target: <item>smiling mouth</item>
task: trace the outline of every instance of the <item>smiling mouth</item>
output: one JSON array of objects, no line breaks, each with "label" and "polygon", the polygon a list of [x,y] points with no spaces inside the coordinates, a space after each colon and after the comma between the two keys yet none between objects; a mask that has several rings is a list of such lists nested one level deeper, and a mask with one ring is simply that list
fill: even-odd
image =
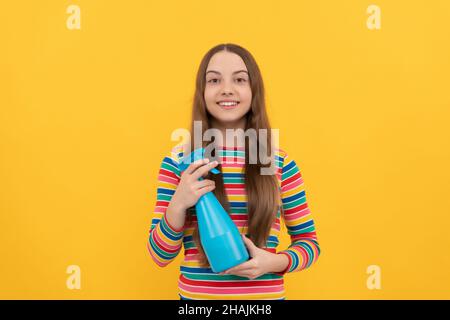
[{"label": "smiling mouth", "polygon": [[225,109],[232,109],[236,107],[240,102],[238,101],[220,101],[216,103],[221,107]]}]

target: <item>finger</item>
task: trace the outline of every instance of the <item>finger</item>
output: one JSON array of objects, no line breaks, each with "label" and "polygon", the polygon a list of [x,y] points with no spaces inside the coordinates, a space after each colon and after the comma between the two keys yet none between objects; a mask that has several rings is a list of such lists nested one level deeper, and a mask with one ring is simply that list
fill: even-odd
[{"label": "finger", "polygon": [[200,197],[208,192],[213,191],[215,189],[215,185],[211,186],[209,186],[202,188],[198,189],[196,192],[199,197]]},{"label": "finger", "polygon": [[241,269],[237,269],[235,270],[229,270],[224,272],[225,275],[239,275],[246,272],[249,272],[253,269],[247,269],[243,270]]},{"label": "finger", "polygon": [[215,181],[207,179],[199,181],[198,181],[194,183],[194,188],[196,189],[200,189],[204,187],[213,186],[215,186]]},{"label": "finger", "polygon": [[205,174],[206,174],[213,168],[218,165],[218,161],[214,161],[197,168],[192,174],[192,177],[196,179],[198,179]]},{"label": "finger", "polygon": [[185,173],[190,174],[192,174],[196,169],[205,164],[209,162],[209,159],[205,158],[206,159],[200,159],[193,162],[186,168]]},{"label": "finger", "polygon": [[249,251],[251,257],[253,257],[257,248],[255,244],[248,238],[244,235],[242,235],[243,239],[244,242]]},{"label": "finger", "polygon": [[240,265],[229,269],[225,271],[226,274],[233,273],[241,272],[249,270],[254,269],[254,266],[252,262],[248,261]]},{"label": "finger", "polygon": [[230,268],[225,270],[221,272],[219,273],[221,274],[225,274],[229,271],[233,269],[234,268]]}]

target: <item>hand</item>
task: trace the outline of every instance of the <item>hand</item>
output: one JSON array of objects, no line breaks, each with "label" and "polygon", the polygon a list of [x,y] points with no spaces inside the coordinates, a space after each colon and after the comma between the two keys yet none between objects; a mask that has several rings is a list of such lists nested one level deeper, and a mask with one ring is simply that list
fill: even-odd
[{"label": "hand", "polygon": [[250,253],[251,259],[239,265],[220,273],[221,275],[226,274],[231,274],[244,277],[248,277],[250,279],[254,279],[260,277],[260,276],[273,271],[275,265],[280,257],[278,255],[259,248],[248,238],[242,234],[244,242]]},{"label": "hand", "polygon": [[186,170],[182,173],[180,181],[172,198],[170,205],[183,211],[195,205],[201,196],[215,189],[215,182],[212,180],[206,179],[199,181],[198,179],[207,175],[210,170],[218,165],[217,160],[209,163],[209,159],[202,159],[191,163]]}]

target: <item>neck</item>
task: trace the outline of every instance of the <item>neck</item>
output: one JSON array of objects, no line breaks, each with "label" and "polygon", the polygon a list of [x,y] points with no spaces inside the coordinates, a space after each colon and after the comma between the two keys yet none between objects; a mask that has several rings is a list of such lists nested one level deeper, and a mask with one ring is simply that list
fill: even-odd
[{"label": "neck", "polygon": [[228,140],[227,138],[226,129],[230,129],[234,130],[239,129],[245,130],[246,124],[246,118],[244,117],[234,122],[229,122],[225,123],[217,121],[213,119],[211,121],[212,127],[213,127],[221,131],[223,139],[224,139],[223,144],[223,145],[227,147],[243,145],[243,141],[242,140],[240,144],[237,140],[239,136],[234,134],[232,136],[233,140]]}]

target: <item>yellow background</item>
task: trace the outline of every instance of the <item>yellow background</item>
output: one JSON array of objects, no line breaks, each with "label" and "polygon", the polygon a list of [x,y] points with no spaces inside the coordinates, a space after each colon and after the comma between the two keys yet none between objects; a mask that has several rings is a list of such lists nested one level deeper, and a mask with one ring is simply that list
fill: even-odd
[{"label": "yellow background", "polygon": [[[158,268],[147,253],[146,244],[156,194],[155,185],[160,162],[171,146],[170,135],[174,129],[188,126],[196,70],[205,51],[218,43],[231,42],[244,46],[256,57],[265,81],[269,114],[274,128],[280,128],[280,143],[301,168],[322,251],[318,263],[308,270],[286,275],[287,299],[339,299],[450,298],[450,244],[449,147],[450,3],[446,1],[158,1],[5,1],[0,14],[0,298],[45,299],[176,299],[178,268],[183,252],[166,268]],[[68,30],[66,9],[71,3],[81,6],[81,30]],[[67,265],[81,266],[81,290],[68,290],[66,285]],[[381,7],[381,30],[368,30],[366,9],[371,3]],[[382,290],[369,290],[366,285],[368,265],[380,265]],[[284,249],[290,241],[286,233],[279,248]]]}]

